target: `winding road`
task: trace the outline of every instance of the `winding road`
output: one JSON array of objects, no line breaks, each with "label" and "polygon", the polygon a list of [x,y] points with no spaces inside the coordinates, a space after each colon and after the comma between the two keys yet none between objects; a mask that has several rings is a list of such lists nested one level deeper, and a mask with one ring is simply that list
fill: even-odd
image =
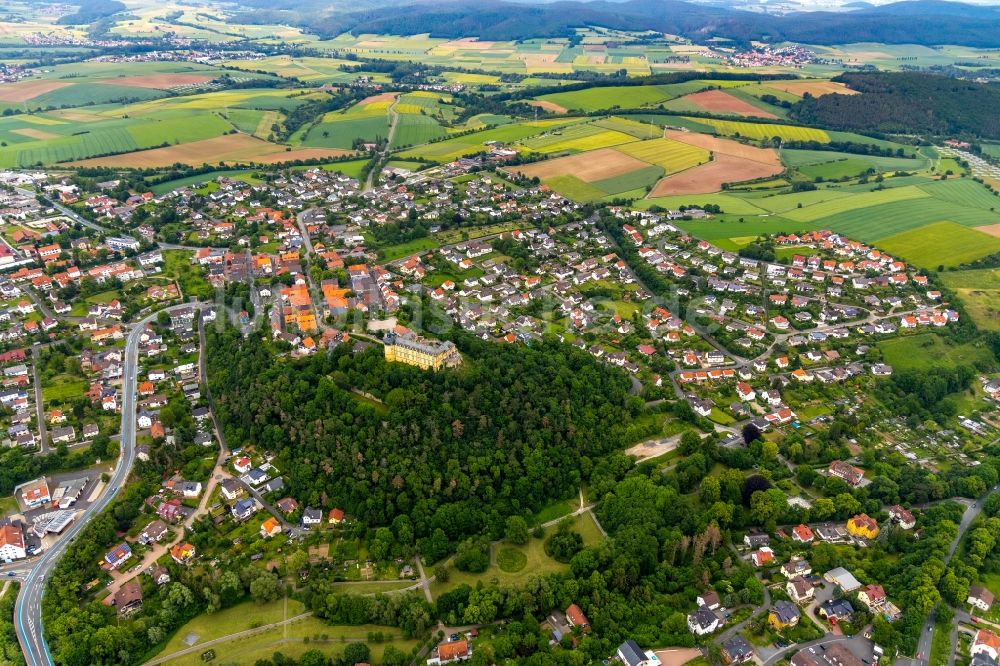
[{"label": "winding road", "polygon": [[[41,605],[46,578],[55,568],[59,558],[91,518],[99,514],[113,501],[124,485],[135,461],[136,413],[138,363],[138,350],[140,335],[146,324],[155,320],[160,311],[156,311],[137,323],[128,336],[125,348],[121,428],[121,454],[114,472],[106,485],[108,490],[79,516],[64,536],[40,558],[25,579],[15,606],[14,622],[17,635],[28,666],[37,666],[55,663],[43,634]],[[191,304],[168,307],[165,311],[187,307]]]}]

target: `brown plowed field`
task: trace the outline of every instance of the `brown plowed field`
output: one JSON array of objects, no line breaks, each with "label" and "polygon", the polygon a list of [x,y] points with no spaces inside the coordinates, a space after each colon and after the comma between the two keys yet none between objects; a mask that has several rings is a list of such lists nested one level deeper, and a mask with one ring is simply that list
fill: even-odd
[{"label": "brown plowed field", "polygon": [[684,99],[709,112],[733,114],[746,117],[755,117],[771,119],[777,119],[776,115],[758,108],[747,102],[721,90],[709,90],[687,95]]},{"label": "brown plowed field", "polygon": [[657,197],[682,194],[703,194],[720,192],[724,183],[732,183],[756,179],[779,174],[785,169],[779,164],[769,164],[723,154],[716,154],[713,161],[661,179],[650,192],[649,197]]},{"label": "brown plowed field", "polygon": [[736,141],[704,134],[674,130],[665,130],[663,137],[707,149],[714,153],[723,154],[768,164],[780,165],[780,161],[774,149],[767,149],[746,145]]},{"label": "brown plowed field", "polygon": [[645,162],[610,148],[606,148],[511,168],[510,171],[516,171],[529,178],[537,176],[541,180],[557,176],[572,175],[585,182],[592,182],[621,175],[650,166]]},{"label": "brown plowed field", "polygon": [[767,87],[783,91],[800,97],[807,93],[815,97],[833,93],[851,95],[858,94],[858,92],[849,88],[841,83],[829,81],[792,81],[790,82],[784,82],[766,83]]},{"label": "brown plowed field", "polygon": [[8,84],[0,84],[0,101],[4,102],[17,103],[28,101],[49,92],[71,85],[71,83],[58,81],[40,80],[26,80]]},{"label": "brown plowed field", "polygon": [[559,105],[549,101],[539,100],[534,100],[528,103],[532,106],[535,106],[545,110],[560,114],[564,114],[568,112],[567,109]]}]

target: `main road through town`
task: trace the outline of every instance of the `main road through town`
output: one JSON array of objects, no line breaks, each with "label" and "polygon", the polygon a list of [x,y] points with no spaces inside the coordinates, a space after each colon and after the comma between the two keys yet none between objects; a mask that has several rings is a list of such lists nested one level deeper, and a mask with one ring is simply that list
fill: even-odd
[{"label": "main road through town", "polygon": [[[145,325],[155,320],[160,311],[156,311],[138,322],[131,331],[126,341],[121,420],[121,453],[116,467],[107,485],[108,490],[76,518],[70,530],[41,557],[24,580],[15,607],[15,629],[28,666],[40,666],[54,663],[43,634],[41,604],[46,579],[54,569],[60,557],[79,532],[83,529],[90,519],[102,512],[119,493],[130,473],[135,459],[137,378],[139,337]],[[170,307],[167,311],[183,307],[193,307],[189,304]]]}]

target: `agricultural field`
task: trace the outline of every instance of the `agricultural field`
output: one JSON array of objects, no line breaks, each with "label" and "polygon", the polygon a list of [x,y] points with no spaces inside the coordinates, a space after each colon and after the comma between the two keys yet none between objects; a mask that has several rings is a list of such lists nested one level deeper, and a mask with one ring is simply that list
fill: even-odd
[{"label": "agricultural field", "polygon": [[878,173],[903,171],[912,172],[926,169],[931,162],[925,158],[916,159],[860,155],[849,153],[822,151],[783,149],[781,153],[782,162],[810,179],[836,180],[855,177],[870,171]]},{"label": "agricultural field", "polygon": [[746,122],[699,118],[688,118],[687,120],[713,127],[718,134],[729,136],[745,137],[754,140],[770,139],[774,137],[779,137],[784,141],[815,141],[827,144],[831,139],[826,131],[813,128],[785,125]]},{"label": "agricultural field", "polygon": [[[281,122],[280,109],[293,107],[301,103],[302,94],[292,91],[247,89],[157,99],[124,106],[93,106],[85,110],[67,109],[41,114],[0,117],[0,167],[21,167],[78,161],[90,158],[113,156],[167,146],[180,149],[187,144],[222,138],[238,129],[247,132],[245,138],[270,134],[272,125]],[[211,153],[185,157],[183,161],[196,158],[197,165],[214,157]],[[284,150],[283,146],[268,144],[276,149],[264,152]],[[115,164],[128,165],[128,160],[117,159]]]},{"label": "agricultural field", "polygon": [[994,268],[944,272],[939,275],[940,280],[957,295],[967,313],[979,327],[985,330],[1000,331],[1000,269]]},{"label": "agricultural field", "polygon": [[668,129],[665,133],[666,139],[713,152],[713,158],[710,162],[676,174],[669,175],[657,183],[650,193],[651,198],[687,194],[706,194],[721,191],[726,184],[774,176],[785,171],[775,151],[741,144],[737,142],[712,136]]},{"label": "agricultural field", "polygon": [[372,142],[387,138],[390,124],[390,107],[397,102],[395,93],[370,97],[347,109],[328,113],[316,124],[311,127],[299,141],[301,146],[344,149],[351,149],[356,141]]},{"label": "agricultural field", "polygon": [[424,159],[440,163],[452,161],[461,157],[485,151],[488,147],[486,142],[514,143],[542,133],[555,127],[568,125],[580,121],[576,119],[560,119],[534,122],[514,123],[430,143],[403,151],[396,155],[401,159]]},{"label": "agricultural field", "polygon": [[[608,198],[641,198],[666,173],[675,173],[707,162],[711,156],[708,151],[682,142],[660,139],[641,141],[623,133],[597,128],[600,133],[592,136],[602,137],[612,132],[626,142],[612,147],[601,148],[513,168],[526,177],[536,177],[563,195],[579,201],[595,201]],[[570,127],[570,131],[594,126],[589,124]],[[521,145],[531,143],[525,140]]]},{"label": "agricultural field", "polygon": [[777,115],[727,91],[721,90],[709,90],[695,93],[673,100],[665,104],[663,108],[684,112],[703,112],[718,115],[724,115],[770,119],[778,119]]},{"label": "agricultural field", "polygon": [[536,101],[543,102],[566,111],[594,112],[609,109],[654,107],[676,98],[713,87],[735,87],[744,82],[736,81],[693,80],[681,83],[652,86],[613,86],[588,88],[581,90],[552,93],[535,97]]},{"label": "agricultural field", "polygon": [[530,151],[548,154],[563,153],[578,153],[627,143],[637,140],[633,135],[611,129],[606,129],[596,124],[588,123],[582,123],[563,128],[556,128],[548,132],[518,142],[518,145]]},{"label": "agricultural field", "polygon": [[946,221],[927,225],[880,239],[878,243],[881,248],[917,266],[927,269],[933,269],[939,266],[947,268],[964,264],[1000,251],[1000,237],[992,236],[972,228]]}]

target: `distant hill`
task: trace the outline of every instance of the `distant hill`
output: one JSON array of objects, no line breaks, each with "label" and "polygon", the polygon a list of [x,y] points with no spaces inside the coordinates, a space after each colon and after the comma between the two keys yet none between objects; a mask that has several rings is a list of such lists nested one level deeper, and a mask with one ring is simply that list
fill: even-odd
[{"label": "distant hill", "polygon": [[791,115],[799,121],[838,129],[868,132],[930,133],[944,135],[971,135],[995,139],[1000,138],[1000,86],[974,83],[942,76],[911,73],[846,73],[835,78],[863,95],[827,95],[817,98],[806,98],[792,108]]},{"label": "distant hill", "polygon": [[745,42],[750,40],[789,41],[818,44],[861,42],[910,43],[929,45],[953,44],[987,48],[1000,46],[1000,8],[934,0],[917,0],[842,12],[798,12],[777,16],[675,0],[628,0],[624,2],[567,0],[538,4],[524,4],[483,0],[411,3],[397,6],[378,5],[355,11],[323,11],[329,4],[314,2],[243,0],[249,14],[269,8],[283,8],[296,15],[299,23],[328,38],[341,33],[423,34],[446,38],[473,36],[483,39],[504,40],[573,35],[574,28],[594,25],[623,30],[652,30],[682,35],[694,40],[722,37]]}]

